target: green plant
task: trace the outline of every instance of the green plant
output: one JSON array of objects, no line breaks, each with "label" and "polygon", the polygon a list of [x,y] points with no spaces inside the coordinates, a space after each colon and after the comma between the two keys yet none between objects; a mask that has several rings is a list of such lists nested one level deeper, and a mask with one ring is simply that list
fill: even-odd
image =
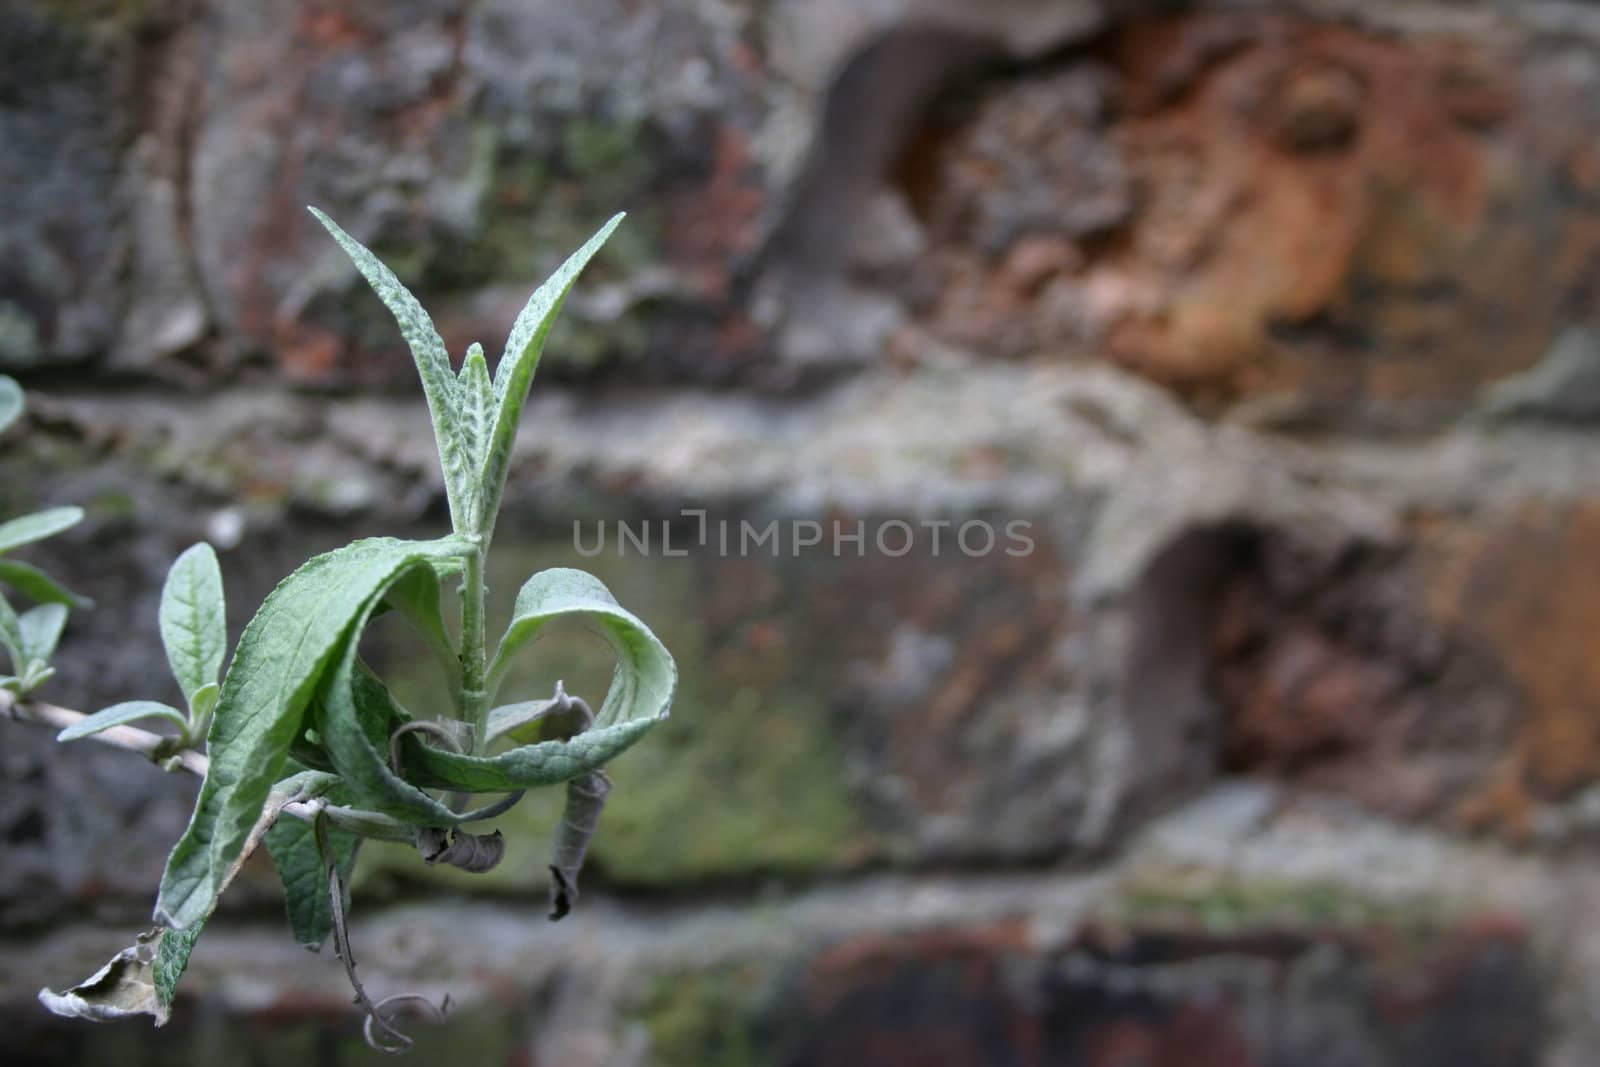
[{"label": "green plant", "polygon": [[[27,695],[50,678],[55,672],[49,665],[72,606],[87,606],[89,602],[73,593],[39,569],[21,561],[5,558],[11,550],[43,540],[76,524],[84,517],[80,507],[59,507],[18,517],[0,524],[0,582],[35,602],[35,606],[19,616],[5,596],[0,592],[0,642],[9,657],[12,673],[0,677],[0,688],[15,698]],[[6,431],[24,413],[23,391],[12,378],[0,375],[0,434]]]},{"label": "green plant", "polygon": [[[663,645],[590,574],[564,568],[532,575],[516,597],[512,621],[491,654],[485,633],[484,572],[519,418],[551,323],[577,276],[622,219],[613,218],[539,287],[517,319],[492,378],[481,345],[473,344],[456,374],[427,313],[379,260],[320,212],[312,209],[394,315],[416,361],[435,433],[453,530],[435,541],[368,538],[314,558],[292,573],[266,598],[238,641],[225,677],[217,683],[226,645],[221,574],[210,546],[198,544],[179,557],[167,579],[160,610],[161,637],[188,708],[147,701],[124,702],[87,716],[22,698],[43,678],[65,607],[32,623],[0,616],[17,671],[8,705],[15,714],[62,726],[60,738],[98,737],[205,775],[190,824],[169,855],[155,910],[156,927],[79,987],[40,996],[57,1013],[97,1018],[146,1013],[164,1022],[194,941],[247,856],[264,842],[281,874],[295,937],[313,947],[332,937],[367,1016],[368,1041],[393,1052],[409,1044],[357,981],[345,927],[349,878],[359,844],[366,837],[411,842],[426,861],[487,870],[504,851],[500,836],[461,829],[504,813],[532,787],[566,784],[566,811],[556,835],[551,870],[551,919],[563,917],[575,899],[577,875],[610,785],[600,768],[666,716],[676,689],[676,667]],[[550,699],[495,703],[510,662],[552,622],[582,618],[614,647],[618,666],[598,712],[559,686]],[[449,682],[451,704],[430,714],[403,707],[357,654],[368,621],[389,610],[406,620],[436,657]],[[459,623],[445,624],[443,585],[459,582]],[[161,736],[128,725],[143,718],[165,721],[173,730]],[[64,513],[54,523],[37,515],[23,533],[61,529]],[[53,584],[34,587],[71,598]]]}]

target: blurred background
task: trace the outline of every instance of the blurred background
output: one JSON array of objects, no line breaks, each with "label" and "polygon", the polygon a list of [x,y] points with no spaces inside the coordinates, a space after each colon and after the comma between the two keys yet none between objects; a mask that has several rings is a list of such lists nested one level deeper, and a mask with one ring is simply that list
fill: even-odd
[{"label": "blurred background", "polygon": [[[492,560],[491,631],[528,573],[555,563],[591,568],[669,644],[683,676],[673,719],[619,761],[576,914],[546,923],[543,874],[555,808],[532,802],[507,819],[508,860],[485,876],[440,873],[397,849],[364,852],[351,931],[369,989],[453,997],[447,1025],[412,1024],[419,1064],[1196,1067],[1593,1067],[1600,1052],[1600,356],[1600,7],[1571,0],[1313,0],[1194,3],[971,0],[15,0],[0,7],[0,368],[27,386],[31,412],[0,449],[0,514],[81,503],[87,522],[27,555],[98,602],[73,618],[47,698],[87,710],[130,697],[172,700],[155,621],[166,566],[198,538],[221,549],[233,638],[274,583],[311,554],[375,532],[434,537],[448,522],[414,369],[391,318],[303,207],[321,206],[415,287],[456,356],[477,339],[493,354],[531,288],[615,210],[630,217],[569,300],[536,380]],[[197,783],[124,753],[0,723],[0,1059],[17,1064],[353,1064],[369,1062],[339,962],[293,945],[270,864],[253,865],[201,942],[170,1025],[66,1023],[44,1014],[34,992],[79,981],[144,927],[167,850],[185,824]],[[514,696],[544,696],[555,678],[598,701],[608,668],[576,637],[530,655]],[[376,627],[367,654],[415,705],[438,686],[400,634]],[[616,522],[651,530],[650,550],[617,546]]]}]

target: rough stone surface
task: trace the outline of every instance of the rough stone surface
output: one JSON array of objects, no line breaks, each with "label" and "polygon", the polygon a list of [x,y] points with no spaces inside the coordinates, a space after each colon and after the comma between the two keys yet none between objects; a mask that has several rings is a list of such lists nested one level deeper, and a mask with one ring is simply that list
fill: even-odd
[{"label": "rough stone surface", "polygon": [[[1267,790],[1227,787],[1153,825],[1119,862],[1093,874],[885,876],[772,897],[758,913],[694,901],[654,908],[593,895],[569,924],[530,923],[525,906],[452,899],[390,909],[357,922],[354,935],[369,987],[379,996],[402,990],[455,998],[454,1015],[442,1030],[413,1024],[419,1056],[444,1047],[483,1063],[646,1064],[815,1064],[864,1055],[879,1063],[1017,1064],[1155,1062],[1366,1064],[1530,1063],[1563,1050],[1538,1028],[1542,1012],[1561,1014],[1540,974],[1554,937],[1587,946],[1582,911],[1552,891],[1552,876],[1593,877],[1593,873],[1464,846],[1324,803],[1291,803]],[[147,1045],[166,1062],[202,1062],[222,1017],[248,1014],[260,1063],[290,1062],[313,1046],[331,1063],[363,1062],[336,961],[308,958],[272,925],[224,927],[202,942],[178,1019]],[[116,931],[87,926],[14,945],[3,991],[9,1004],[26,1000],[37,977],[89,966]],[[94,1062],[110,1029],[70,1026],[7,1010],[41,1063]],[[1357,857],[1383,871],[1376,879],[1349,861]]]},{"label": "rough stone surface", "polygon": [[1086,348],[1174,388],[1208,411],[1250,401],[1249,412],[1275,421],[1365,418],[1415,423],[1461,411],[1481,386],[1535,364],[1591,295],[1597,226],[1581,171],[1593,111],[1578,103],[1595,73],[1587,45],[1533,39],[1512,22],[1463,36],[1337,26],[1290,14],[1205,13],[1135,23],[1058,68],[1026,69],[932,122],[900,167],[901,190],[926,228],[929,253],[899,279],[907,299],[923,307],[917,327],[953,343],[1004,359],[1077,354]]},{"label": "rough stone surface", "polygon": [[[554,806],[536,799],[508,820],[509,859],[488,878],[440,878],[403,849],[369,850],[357,892],[357,947],[376,991],[452,992],[459,1012],[417,1055],[507,1064],[1000,1063],[1275,1065],[1600,1063],[1600,946],[1591,840],[1600,815],[1600,683],[1588,643],[1600,620],[1595,288],[1600,252],[1600,18],[1577,2],[1111,4],[1049,0],[671,0],[662,4],[283,0],[257,5],[47,1],[0,11],[0,366],[29,387],[30,413],[0,450],[0,517],[64,502],[87,508],[84,526],[23,552],[99,602],[73,618],[49,696],[88,709],[128,697],[172,698],[153,621],[165,566],[198,538],[221,549],[233,635],[271,586],[308,555],[369,533],[437,534],[443,497],[408,357],[384,311],[302,209],[322,205],[415,285],[454,353],[481,339],[492,352],[533,284],[617,208],[631,219],[570,300],[531,402],[495,547],[491,629],[528,573],[555,563],[589,567],[668,640],[684,672],[674,718],[622,761],[572,923],[533,922]],[[307,959],[278,928],[272,871],[251,868],[207,936],[169,1030],[66,1028],[38,1014],[33,991],[88,974],[138,926],[195,787],[127,756],[2,723],[0,1060],[42,1063],[153,1059],[358,1062],[356,1026],[334,961]],[[557,634],[517,669],[516,693],[601,692],[610,667],[579,634]],[[416,707],[439,696],[398,632],[379,624],[364,650]],[[619,552],[617,521],[653,540]]]}]

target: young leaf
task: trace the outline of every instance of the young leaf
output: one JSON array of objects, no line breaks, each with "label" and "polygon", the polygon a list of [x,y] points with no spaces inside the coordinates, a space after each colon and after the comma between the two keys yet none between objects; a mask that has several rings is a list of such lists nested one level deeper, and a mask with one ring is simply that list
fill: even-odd
[{"label": "young leaf", "polygon": [[163,703],[152,701],[130,701],[116,704],[96,712],[62,730],[57,736],[57,740],[62,742],[74,740],[96,734],[112,727],[149,718],[165,718],[181,727],[187,725],[187,717],[177,709]]},{"label": "young leaf", "polygon": [[613,217],[536,290],[514,323],[493,381],[496,409],[494,423],[481,456],[481,525],[477,530],[487,538],[491,533],[502,494],[517,427],[549,330],[576,278],[625,217],[621,213]]},{"label": "young leaf", "polygon": [[[471,442],[470,449],[476,466],[480,469],[492,435],[496,411],[496,401],[482,346],[474,341],[467,352],[458,381],[458,399],[463,427]],[[481,483],[474,495],[475,504],[473,514],[469,515],[470,529],[481,530],[484,516],[477,511],[483,504]]]},{"label": "young leaf", "polygon": [[192,546],[179,556],[170,569],[163,588],[159,611],[160,632],[170,667],[193,714],[197,693],[218,679],[226,648],[225,606],[221,573],[215,552],[209,544],[202,542]]},{"label": "young leaf", "polygon": [[[491,709],[488,716],[486,743],[491,743],[503,736],[526,743],[543,739],[541,727],[548,717],[563,713],[571,704],[573,700],[558,688],[557,696],[550,699],[527,701],[504,705]],[[569,736],[578,731],[568,731],[564,736]]]},{"label": "young leaf", "polygon": [[[265,834],[265,844],[278,871],[285,890],[287,912],[295,937],[301,945],[314,950],[319,949],[331,933],[333,920],[327,880],[327,864],[319,849],[313,824],[300,820],[282,819]],[[329,825],[326,835],[337,865],[345,896],[345,909],[349,910],[348,885],[361,839],[355,834]],[[343,790],[335,789],[326,794],[330,801],[343,802],[346,798]]]},{"label": "young leaf", "polygon": [[27,666],[27,658],[24,637],[18,617],[4,596],[0,594],[0,647],[4,647],[8,653],[13,665],[13,672],[18,675],[25,673]]},{"label": "young leaf", "polygon": [[82,508],[69,506],[49,509],[10,520],[0,525],[0,553],[6,552],[23,545],[44,539],[73,526],[84,518]]},{"label": "young leaf", "polygon": [[354,638],[352,628],[364,622],[388,585],[403,571],[471,550],[455,537],[425,543],[374,537],[313,558],[283,581],[268,597],[242,635],[224,683],[208,738],[210,766],[188,827],[169,856],[155,912],[157,922],[181,929],[203,919],[212,907],[265,802],[293,740],[302,730],[305,711],[337,651]]},{"label": "young leaf", "polygon": [[341,246],[395,318],[417,366],[435,432],[453,525],[458,530],[465,530],[477,496],[478,479],[477,462],[468,429],[462,425],[456,393],[457,385],[444,344],[426,311],[388,267],[317,208],[308,209]]},{"label": "young leaf", "polygon": [[21,678],[17,680],[16,692],[24,695],[41,686],[56,673],[56,669],[44,661],[37,659],[31,659]]},{"label": "young leaf", "polygon": [[39,569],[21,561],[0,558],[0,582],[5,582],[37,603],[59,603],[68,607],[85,608],[92,606],[92,601],[70,591]]},{"label": "young leaf", "polygon": [[213,712],[220,696],[221,688],[219,682],[210,682],[195,692],[190,700],[190,714],[192,722],[197,723],[203,721]]},{"label": "young leaf", "polygon": [[17,382],[8,376],[0,375],[0,432],[4,432],[22,413],[24,409],[23,393]]},{"label": "young leaf", "polygon": [[55,651],[64,627],[68,613],[66,607],[58,603],[38,605],[22,615],[18,620],[24,655],[31,661],[48,663]]}]

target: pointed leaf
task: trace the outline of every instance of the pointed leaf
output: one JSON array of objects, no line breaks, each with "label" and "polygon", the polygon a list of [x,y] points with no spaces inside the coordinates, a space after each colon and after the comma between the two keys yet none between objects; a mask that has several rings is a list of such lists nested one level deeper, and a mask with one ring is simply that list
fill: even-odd
[{"label": "pointed leaf", "polygon": [[489,712],[487,723],[487,744],[506,736],[521,741],[539,740],[543,738],[531,735],[541,732],[526,728],[541,725],[545,718],[561,710],[564,702],[558,698],[520,702],[496,707]]},{"label": "pointed leaf", "polygon": [[160,632],[170,667],[191,709],[200,690],[216,681],[220,673],[226,648],[225,605],[221,572],[215,552],[209,544],[202,542],[192,546],[179,556],[170,569],[164,585],[159,611]]},{"label": "pointed leaf", "polygon": [[26,694],[38,688],[55,675],[56,669],[44,661],[35,658],[30,660],[22,676],[18,681],[17,689],[19,693]]},{"label": "pointed leaf", "polygon": [[403,571],[470,550],[454,537],[426,543],[375,537],[314,558],[277,586],[245,629],[225,680],[208,738],[210,766],[189,825],[169,856],[156,909],[157,922],[182,929],[208,915],[266,800],[292,742],[302,730],[305,711],[336,654],[370,614],[386,587]]},{"label": "pointed leaf", "polygon": [[416,299],[385,264],[317,208],[308,208],[341,246],[395,318],[417,366],[435,432],[453,524],[457,530],[467,529],[468,497],[477,485],[477,459],[457,411],[456,384],[446,349],[430,317]]},{"label": "pointed leaf", "polygon": [[58,603],[38,605],[22,615],[18,621],[25,655],[28,659],[48,663],[55,651],[65,624],[68,613],[66,607]]},{"label": "pointed leaf", "polygon": [[[295,819],[281,819],[265,834],[265,843],[284,885],[288,915],[296,940],[305,947],[318,950],[331,934],[333,918],[327,883],[326,863],[319,849],[315,829],[311,823]],[[326,837],[334,853],[345,895],[345,910],[349,909],[349,883],[361,838],[355,834],[329,825]],[[346,791],[337,788],[325,794],[330,801],[341,804],[347,800]]]},{"label": "pointed leaf", "polygon": [[81,508],[68,506],[49,509],[10,520],[0,525],[0,552],[6,552],[23,545],[44,539],[71,527],[80,521],[84,514]]},{"label": "pointed leaf", "polygon": [[[494,392],[482,346],[474,341],[467,352],[458,381],[458,401],[463,427],[470,442],[470,451],[475,468],[480,471],[491,439],[497,410]],[[469,529],[481,530],[483,486],[481,478],[474,481],[472,506],[469,510]]]},{"label": "pointed leaf", "polygon": [[186,970],[194,946],[204,928],[206,921],[202,920],[183,930],[163,929],[151,970],[151,977],[158,1008],[156,1025],[161,1025],[169,1015],[175,997],[177,984]]},{"label": "pointed leaf", "polygon": [[29,564],[12,559],[0,558],[0,582],[4,582],[37,603],[59,603],[69,607],[84,608],[92,606],[92,601],[76,594],[65,588],[44,572]]},{"label": "pointed leaf", "polygon": [[24,409],[23,393],[18,383],[8,376],[0,375],[0,432],[4,432],[22,413]]},{"label": "pointed leaf", "polygon": [[213,712],[220,696],[221,688],[220,684],[216,682],[211,682],[196,691],[190,701],[190,713],[192,721],[198,723]]},{"label": "pointed leaf", "polygon": [[89,715],[58,733],[57,740],[62,742],[74,740],[96,734],[112,727],[149,718],[162,718],[173,722],[181,727],[187,725],[187,720],[183,713],[177,709],[160,702],[140,700],[118,703]]},{"label": "pointed leaf", "polygon": [[494,424],[481,456],[482,522],[478,532],[490,535],[504,486],[518,424],[549,330],[576,278],[624,218],[620,213],[611,219],[577,251],[533,294],[512,327],[505,350],[495,371],[494,386],[496,409]]}]

